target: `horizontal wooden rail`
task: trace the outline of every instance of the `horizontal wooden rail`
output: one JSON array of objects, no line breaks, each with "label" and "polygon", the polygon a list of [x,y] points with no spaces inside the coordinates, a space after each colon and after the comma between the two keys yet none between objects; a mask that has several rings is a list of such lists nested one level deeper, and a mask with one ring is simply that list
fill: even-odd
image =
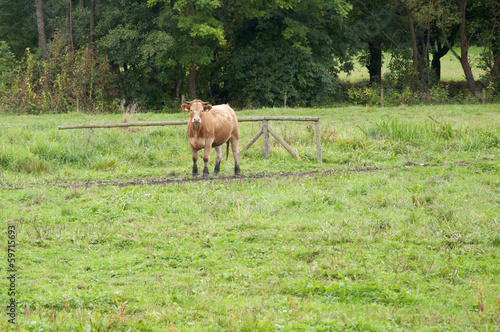
[{"label": "horizontal wooden rail", "polygon": [[300,116],[296,117],[288,116],[259,116],[257,117],[242,117],[238,118],[238,122],[265,121],[263,120],[272,121],[310,121],[317,122],[319,121],[319,117],[308,117]]},{"label": "horizontal wooden rail", "polygon": [[96,128],[104,128],[123,127],[146,126],[155,126],[178,125],[184,125],[188,123],[188,120],[180,120],[176,121],[167,121],[145,122],[130,122],[120,123],[98,124],[88,124],[72,125],[58,126],[58,130],[73,129]]},{"label": "horizontal wooden rail", "polygon": [[[145,122],[130,122],[120,123],[98,124],[91,124],[69,125],[58,126],[58,130],[73,129],[96,128],[130,127],[139,126],[156,126],[179,125],[186,125],[188,122],[188,120],[178,120],[176,121],[167,121]],[[256,117],[242,117],[238,118],[238,122],[242,122],[269,121],[309,121],[318,122],[320,118],[316,117],[300,117],[278,116],[260,116]]]}]

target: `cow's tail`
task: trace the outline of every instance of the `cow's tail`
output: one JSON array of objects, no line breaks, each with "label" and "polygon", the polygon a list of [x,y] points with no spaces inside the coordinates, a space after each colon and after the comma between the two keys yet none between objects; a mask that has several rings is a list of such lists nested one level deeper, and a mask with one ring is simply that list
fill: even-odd
[{"label": "cow's tail", "polygon": [[229,148],[230,144],[230,140],[227,141],[226,154],[226,161],[228,160]]}]

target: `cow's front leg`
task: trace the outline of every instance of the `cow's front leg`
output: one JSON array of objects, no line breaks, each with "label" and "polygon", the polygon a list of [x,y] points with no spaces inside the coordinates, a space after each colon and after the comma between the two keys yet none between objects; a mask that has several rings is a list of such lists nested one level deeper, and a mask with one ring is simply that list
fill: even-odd
[{"label": "cow's front leg", "polygon": [[198,153],[195,149],[191,148],[192,152],[193,166],[192,171],[192,175],[194,176],[198,175],[198,166],[197,168]]},{"label": "cow's front leg", "polygon": [[210,144],[206,144],[205,147],[203,157],[204,164],[203,173],[203,177],[205,177],[209,175],[208,166],[208,162],[209,160],[211,141]]},{"label": "cow's front leg", "polygon": [[214,148],[216,155],[216,162],[214,170],[214,174],[218,174],[220,171],[220,166],[222,158],[223,151],[222,150],[222,146],[216,146]]}]

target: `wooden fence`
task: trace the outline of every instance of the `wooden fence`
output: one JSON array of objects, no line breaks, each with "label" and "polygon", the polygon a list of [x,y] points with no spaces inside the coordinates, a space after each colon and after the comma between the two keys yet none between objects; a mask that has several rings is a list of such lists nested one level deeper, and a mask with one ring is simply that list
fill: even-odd
[{"label": "wooden fence", "polygon": [[[241,150],[242,151],[249,148],[261,135],[263,135],[264,145],[264,154],[265,158],[268,158],[270,153],[269,134],[271,134],[291,155],[300,160],[299,156],[268,123],[271,121],[290,121],[315,122],[315,135],[317,155],[317,161],[321,163],[322,159],[319,119],[318,117],[301,117],[279,116],[259,116],[257,117],[239,117],[237,122],[262,122],[262,127],[257,133]],[[176,121],[137,122],[114,123],[106,124],[88,124],[72,125],[58,126],[58,130],[77,129],[87,129],[87,139],[90,140],[92,136],[92,129],[97,128],[105,128],[147,126],[187,125],[188,120],[178,120]]]}]

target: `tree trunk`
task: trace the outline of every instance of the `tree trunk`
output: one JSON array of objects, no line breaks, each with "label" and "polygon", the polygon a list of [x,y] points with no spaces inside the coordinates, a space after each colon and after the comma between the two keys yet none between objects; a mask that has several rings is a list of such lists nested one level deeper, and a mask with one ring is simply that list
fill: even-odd
[{"label": "tree trunk", "polygon": [[82,8],[86,7],[85,6],[85,0],[79,0],[79,6]]},{"label": "tree trunk", "polygon": [[175,96],[175,100],[178,101],[180,96],[180,90],[182,85],[183,79],[184,78],[179,78],[176,85]]},{"label": "tree trunk", "polygon": [[466,12],[467,0],[459,0],[459,6],[461,17],[460,27],[459,30],[461,45],[461,54],[459,58],[467,81],[467,85],[470,91],[475,95],[477,91],[475,85],[473,74],[468,60],[468,44],[466,30]]},{"label": "tree trunk", "polygon": [[39,47],[41,50],[43,58],[48,58],[48,52],[46,38],[45,33],[44,18],[44,0],[35,0],[36,4],[36,15],[37,19],[38,35],[38,43]]},{"label": "tree trunk", "polygon": [[195,99],[196,99],[196,64],[194,63],[190,66],[189,71],[189,89],[188,94],[189,98],[191,101]]},{"label": "tree trunk", "polygon": [[438,36],[438,33],[435,33],[435,37],[437,46],[437,49],[432,52],[433,56],[431,64],[432,71],[434,75],[439,82],[441,78],[441,64],[440,59],[446,55],[450,49],[454,45],[454,41],[457,33],[459,29],[459,25],[456,25],[447,39],[447,42],[445,41],[444,45],[441,46]]},{"label": "tree trunk", "polygon": [[413,67],[415,71],[418,71],[418,66],[419,56],[417,42],[416,34],[415,32],[413,19],[412,14],[410,10],[408,10],[408,20],[410,32],[411,41],[412,41],[413,61]]},{"label": "tree trunk", "polygon": [[[191,101],[195,99],[196,99],[196,62],[194,59],[189,69],[189,81],[188,96]],[[194,58],[195,60],[196,58],[196,51],[197,45],[196,40],[192,40],[192,50]]]},{"label": "tree trunk", "polygon": [[72,11],[71,0],[64,0],[66,16],[66,37],[68,45],[72,50],[73,48],[73,41],[72,20]]},{"label": "tree trunk", "polygon": [[367,67],[369,71],[370,79],[370,83],[376,83],[380,84],[382,75],[382,50],[379,44],[373,42],[369,42],[370,61]]},{"label": "tree trunk", "polygon": [[90,23],[89,42],[89,51],[92,51],[94,48],[94,40],[95,20],[95,1],[97,0],[91,0],[90,9]]},{"label": "tree trunk", "polygon": [[[421,55],[424,61],[425,67],[425,72],[426,78],[425,76],[426,90],[426,98],[425,96],[426,101],[429,101],[430,97],[430,93],[431,77],[431,71],[429,65],[429,60],[430,30],[426,28],[425,39],[423,42],[423,52]],[[423,77],[423,74],[420,75]]]},{"label": "tree trunk", "polygon": [[438,55],[440,54],[438,53],[433,53],[433,59],[432,57],[431,67],[432,71],[438,82],[441,80],[441,64],[440,59],[443,57]]},{"label": "tree trunk", "polygon": [[491,82],[494,82],[497,74],[498,74],[499,69],[500,65],[500,54],[497,54],[495,58],[495,61],[491,72],[490,79]]}]

